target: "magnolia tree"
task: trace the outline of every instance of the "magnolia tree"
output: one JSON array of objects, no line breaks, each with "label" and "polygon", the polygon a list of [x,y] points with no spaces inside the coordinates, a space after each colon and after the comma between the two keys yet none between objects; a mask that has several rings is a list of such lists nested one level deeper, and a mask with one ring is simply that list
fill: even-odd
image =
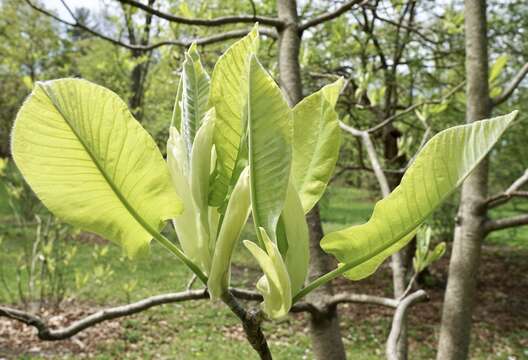
[{"label": "magnolia tree", "polygon": [[[307,97],[292,109],[288,105],[280,89],[258,60],[259,31],[256,26],[249,34],[234,44],[219,58],[210,77],[202,65],[196,46],[191,46],[185,56],[170,129],[166,162],[150,136],[133,117],[122,100],[109,90],[81,79],[62,79],[38,83],[18,114],[12,134],[12,153],[18,167],[36,194],[55,215],[74,226],[96,233],[120,245],[131,258],[148,251],[150,241],[154,239],[188,266],[206,288],[187,296],[224,301],[241,320],[248,339],[261,358],[270,360],[271,354],[260,326],[263,319],[278,319],[303,306],[302,298],[318,287],[341,275],[356,281],[372,275],[385,259],[405,246],[416,234],[422,223],[455,189],[488,152],[515,117],[515,113],[445,130],[432,138],[416,157],[396,189],[377,204],[368,223],[327,234],[321,241],[321,247],[337,259],[339,267],[306,284],[309,261],[308,229],[305,216],[321,197],[333,171],[339,153],[340,131],[335,105],[344,82],[340,79]],[[257,234],[255,241],[243,240],[244,244],[264,273],[255,285],[258,293],[230,288],[231,257],[250,214]],[[0,307],[0,313],[38,327],[40,338],[51,340],[64,338],[97,322],[93,318],[77,327],[54,332],[46,328],[41,321],[17,310]],[[418,249],[415,266],[417,272],[442,254],[441,247],[430,253],[427,234]],[[172,242],[161,233],[166,221],[172,221],[180,245]],[[246,310],[238,298],[262,301],[259,309]],[[137,309],[149,307],[138,302]],[[123,308],[114,312],[123,315]]]}]

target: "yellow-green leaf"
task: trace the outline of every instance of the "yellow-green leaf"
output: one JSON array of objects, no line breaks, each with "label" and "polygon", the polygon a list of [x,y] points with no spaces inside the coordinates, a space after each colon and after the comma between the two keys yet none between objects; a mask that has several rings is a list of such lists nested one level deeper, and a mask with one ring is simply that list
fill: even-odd
[{"label": "yellow-green leaf", "polygon": [[189,154],[190,154],[196,133],[200,127],[204,116],[209,107],[208,103],[209,93],[209,77],[202,65],[194,43],[185,55],[185,60],[183,64],[182,77],[181,110],[181,133],[185,141]]},{"label": "yellow-green leaf", "polygon": [[210,204],[217,207],[222,204],[229,188],[236,180],[235,170],[243,133],[246,126],[247,78],[249,56],[258,50],[258,29],[256,25],[251,32],[243,38],[235,43],[221,56],[216,64],[212,74],[210,96],[210,104],[215,107],[217,119],[215,128],[214,142],[217,154],[216,178],[211,189]]},{"label": "yellow-green leaf", "polygon": [[280,318],[284,316],[289,312],[292,303],[291,286],[286,266],[276,245],[269,237],[263,228],[258,228],[259,236],[262,240],[265,250],[261,249],[257,244],[247,240],[243,242],[246,247],[256,259],[264,274],[257,282],[257,288],[264,298],[263,309],[266,314],[272,318]]},{"label": "yellow-green leaf", "polygon": [[338,158],[341,139],[341,132],[339,127],[337,114],[334,108],[339,94],[343,86],[342,78],[332,84],[325,86],[317,92],[303,99],[293,110],[293,144],[292,179],[301,199],[305,213],[308,213],[322,196],[334,169]]},{"label": "yellow-green leaf", "polygon": [[296,294],[303,286],[307,275],[309,263],[309,234],[308,227],[301,202],[298,194],[294,186],[290,181],[283,210],[281,214],[284,226],[285,234],[288,246],[284,258],[290,278],[291,284],[292,296]]},{"label": "yellow-green leaf", "polygon": [[263,68],[255,56],[251,56],[249,71],[248,98],[247,103],[248,125],[248,136],[251,198],[253,219],[256,228],[263,227],[271,238],[275,240],[276,229],[278,220],[283,208],[289,180],[291,161],[291,139],[292,135],[291,118],[291,112],[284,98],[280,89],[271,77]]},{"label": "yellow-green leaf", "polygon": [[220,298],[223,292],[228,289],[230,280],[230,267],[232,254],[248,218],[250,207],[249,178],[249,172],[247,168],[242,173],[230,197],[222,224],[215,247],[209,280],[207,285],[212,298]]},{"label": "yellow-green leaf", "polygon": [[97,233],[121,245],[132,256],[147,248],[152,236],[163,227],[163,222],[178,215],[182,209],[181,202],[172,187],[166,165],[154,141],[129,112],[125,103],[115,94],[109,90],[84,80],[74,79],[62,79],[38,84],[17,115],[12,136],[12,150],[16,164],[36,194],[55,215],[74,226]]},{"label": "yellow-green leaf", "polygon": [[451,128],[441,132],[432,138],[420,152],[403,177],[399,186],[388,196],[376,204],[370,220],[364,224],[328,234],[323,238],[321,245],[325,251],[336,257],[350,279],[357,280],[370,276],[385,259],[402,248],[414,235],[421,224],[462,182],[489,151],[516,116],[517,112],[511,114]]}]

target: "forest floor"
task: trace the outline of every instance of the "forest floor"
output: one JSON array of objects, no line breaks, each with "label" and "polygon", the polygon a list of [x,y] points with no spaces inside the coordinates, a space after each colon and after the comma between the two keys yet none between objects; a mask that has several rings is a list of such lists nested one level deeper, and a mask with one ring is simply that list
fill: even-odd
[{"label": "forest floor", "polygon": [[[107,359],[257,359],[244,338],[242,328],[222,304],[206,301],[197,301],[157,307],[130,317],[106,322],[78,334],[74,339],[57,342],[40,342],[31,328],[0,318],[0,359],[77,359],[82,358]],[[81,286],[75,285],[77,275],[72,271],[63,275],[66,298],[58,308],[42,307],[40,315],[56,326],[62,326],[103,307],[135,301],[154,294],[183,290],[191,276],[186,268],[154,243],[150,258],[133,263],[123,258],[118,247],[108,247],[93,238],[67,245],[77,247],[74,265],[76,274],[90,274],[89,280]],[[471,353],[471,359],[498,359],[513,360],[528,359],[528,237],[515,233],[515,239],[494,239],[484,246],[478,286]],[[391,311],[374,305],[340,305],[340,322],[349,359],[383,359],[385,341],[390,325]],[[447,255],[430,268],[430,273],[423,281],[422,286],[429,294],[431,300],[413,307],[410,314],[410,359],[433,359],[441,312],[441,305],[449,257]],[[296,314],[280,322],[265,323],[265,331],[276,359],[312,359],[307,315]],[[18,284],[25,281],[23,272],[16,270],[29,238],[27,232],[0,227],[5,236],[0,255],[0,303],[21,307],[16,295]],[[361,222],[368,219],[373,203],[355,193],[332,190],[322,204],[326,231],[353,222]],[[363,281],[354,283],[341,278],[335,283],[339,289],[362,293],[391,296],[390,268],[385,264],[375,275]],[[233,273],[234,285],[252,288],[260,272],[241,248],[236,251]],[[244,236],[251,237],[253,232],[249,226]]]}]

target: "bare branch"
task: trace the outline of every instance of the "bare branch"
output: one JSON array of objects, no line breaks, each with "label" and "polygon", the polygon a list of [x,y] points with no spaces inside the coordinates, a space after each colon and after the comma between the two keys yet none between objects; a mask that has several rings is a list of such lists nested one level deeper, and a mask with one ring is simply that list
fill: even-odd
[{"label": "bare branch", "polygon": [[509,84],[500,95],[491,99],[491,103],[492,107],[498,106],[507,100],[513,93],[528,73],[528,63],[526,63],[519,71],[512,80]]},{"label": "bare branch", "polygon": [[437,100],[433,100],[425,101],[414,104],[403,110],[385,119],[377,125],[373,127],[366,130],[365,131],[369,133],[373,133],[379,131],[384,127],[391,123],[398,118],[424,105],[431,104],[440,104],[449,98],[453,95],[465,85],[465,80],[452,89],[445,95],[441,99]]},{"label": "bare branch", "polygon": [[170,22],[188,25],[192,25],[210,27],[226,25],[230,24],[251,23],[259,22],[260,24],[277,28],[282,28],[284,24],[279,18],[267,17],[252,15],[243,15],[219,17],[214,19],[186,18],[170,14],[159,10],[134,0],[118,0],[120,3],[129,5],[140,9],[146,12],[166,20]]},{"label": "bare branch", "polygon": [[349,10],[356,5],[361,5],[366,4],[369,0],[351,0],[342,5],[333,11],[324,13],[309,20],[303,23],[299,27],[299,31],[301,32],[309,28],[331,20],[338,17]]},{"label": "bare branch", "polygon": [[345,303],[357,303],[379,305],[392,308],[396,308],[399,303],[397,299],[383,297],[365,294],[340,293],[332,296],[327,302],[327,306],[330,306]]},{"label": "bare branch", "polygon": [[398,356],[397,346],[399,337],[400,337],[402,325],[403,325],[406,313],[410,306],[427,299],[427,295],[425,291],[419,290],[401,300],[397,306],[396,310],[394,314],[390,333],[387,341],[386,348],[386,354],[388,360],[400,360]]},{"label": "bare branch", "polygon": [[528,225],[528,214],[525,214],[506,218],[486,221],[484,225],[484,231],[487,233],[494,231],[501,230],[509,228],[522,226],[524,225]]},{"label": "bare branch", "polygon": [[[74,22],[70,22],[61,18],[49,11],[35,5],[29,0],[25,0],[27,4],[37,11],[47,16],[52,18],[61,23],[71,27],[78,28],[96,37],[100,38],[113,44],[130,50],[142,51],[147,52],[163,46],[170,46],[187,47],[194,43],[198,45],[207,45],[225,41],[231,39],[239,38],[246,35],[251,30],[249,29],[231,30],[210,36],[186,40],[167,40],[148,45],[139,45],[127,43],[111,37],[97,31],[83,24],[78,21]],[[260,34],[276,39],[277,35],[275,31],[265,29],[261,29]]]},{"label": "bare branch", "polygon": [[340,121],[339,124],[342,129],[350,133],[354,136],[361,138],[366,149],[375,175],[378,181],[383,197],[389,196],[390,192],[390,187],[386,176],[382,168],[377,154],[374,146],[368,132],[358,130]]},{"label": "bare branch", "polygon": [[38,337],[42,340],[53,341],[66,339],[71,337],[85,329],[105,321],[130,315],[144,311],[152,307],[165,304],[181,302],[190,300],[207,299],[210,297],[205,289],[201,289],[160,295],[150,297],[131,304],[101,310],[75,322],[66,327],[58,329],[52,329],[39,317],[23,311],[7,307],[0,306],[0,316],[6,317],[36,328]]},{"label": "bare branch", "polygon": [[490,209],[497,207],[507,202],[514,197],[528,197],[528,191],[518,191],[521,187],[528,183],[528,168],[522,176],[517,179],[509,186],[507,190],[502,193],[494,195],[486,200],[485,204],[489,210]]}]

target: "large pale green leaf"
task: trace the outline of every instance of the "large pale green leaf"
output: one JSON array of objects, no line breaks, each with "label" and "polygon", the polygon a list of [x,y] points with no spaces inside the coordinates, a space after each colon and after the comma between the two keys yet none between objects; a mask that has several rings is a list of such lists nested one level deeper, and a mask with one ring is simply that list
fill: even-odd
[{"label": "large pale green leaf", "polygon": [[292,135],[291,118],[291,112],[279,88],[272,78],[263,68],[256,58],[252,54],[249,69],[249,86],[247,106],[248,110],[248,136],[251,196],[253,220],[257,229],[262,226],[274,241],[278,219],[282,211],[286,195],[289,179],[291,163],[291,139]]},{"label": "large pale green leaf", "polygon": [[250,209],[249,172],[247,168],[241,174],[235,187],[230,197],[228,204],[216,244],[212,264],[211,270],[208,281],[208,288],[209,292],[213,298],[220,298],[223,292],[228,289],[230,278],[230,267],[232,254],[241,234],[248,217]]},{"label": "large pale green leaf", "polygon": [[111,91],[87,81],[76,79],[62,79],[38,84],[22,107],[16,119],[12,136],[12,152],[17,165],[27,181],[38,196],[53,213],[63,220],[80,228],[97,233],[121,245],[131,257],[147,247],[153,235],[163,227],[163,221],[177,216],[182,210],[181,202],[172,187],[166,165],[154,141],[129,112],[125,103]]},{"label": "large pale green leaf", "polygon": [[220,57],[213,70],[211,82],[210,103],[216,110],[217,119],[215,127],[214,142],[217,154],[216,178],[211,189],[210,201],[211,205],[218,206],[222,204],[229,188],[236,182],[237,176],[235,169],[241,146],[242,135],[246,126],[247,76],[248,70],[248,63],[250,54],[256,53],[258,48],[258,28],[256,25],[251,32],[243,38],[235,43]]},{"label": "large pale green leaf", "polygon": [[194,43],[185,55],[185,60],[183,64],[182,77],[181,110],[181,133],[185,141],[189,154],[190,154],[196,133],[200,127],[204,116],[208,108],[209,88],[209,78],[201,63],[199,55],[196,49],[196,45]]},{"label": "large pale green leaf", "polygon": [[309,263],[309,234],[308,227],[302,205],[298,194],[291,181],[288,189],[283,211],[281,215],[283,222],[285,235],[287,242],[287,249],[284,258],[291,282],[292,295],[294,295],[303,287],[307,275]]},{"label": "large pale green leaf", "polygon": [[341,133],[338,122],[338,117],[334,108],[339,94],[343,86],[343,79],[341,78],[332,84],[328,85],[302,100],[293,110],[293,144],[292,179],[301,199],[305,213],[309,212],[323,194],[333,171],[338,158],[341,139]]},{"label": "large pale green leaf", "polygon": [[[202,271],[208,272],[211,261],[211,254],[209,248],[209,238],[206,234],[199,215],[200,211],[193,197],[193,192],[189,180],[192,172],[184,139],[179,133],[175,127],[171,127],[169,139],[167,143],[167,160],[168,166],[174,187],[180,194],[183,204],[184,209],[182,214],[173,219],[173,225],[178,236],[178,239],[184,252],[193,262],[199,266]],[[204,130],[203,134],[207,133],[208,122],[199,130]],[[203,143],[201,140],[197,139],[198,143]]]},{"label": "large pale green leaf", "polygon": [[265,250],[261,249],[257,244],[247,240],[243,242],[246,247],[256,259],[264,274],[258,281],[256,286],[263,297],[263,309],[266,314],[272,318],[280,318],[284,316],[289,312],[292,302],[291,285],[286,266],[276,245],[269,237],[263,228],[258,228],[259,236],[262,240]]},{"label": "large pale green leaf", "polygon": [[326,252],[333,254],[348,271],[345,275],[354,280],[361,279],[372,274],[387,257],[401,249],[414,235],[421,224],[460,184],[489,151],[516,116],[517,112],[511,114],[451,128],[439,133],[428,142],[404,175],[400,184],[390,195],[377,203],[370,219],[367,223],[328,234],[323,238],[321,245]]}]

